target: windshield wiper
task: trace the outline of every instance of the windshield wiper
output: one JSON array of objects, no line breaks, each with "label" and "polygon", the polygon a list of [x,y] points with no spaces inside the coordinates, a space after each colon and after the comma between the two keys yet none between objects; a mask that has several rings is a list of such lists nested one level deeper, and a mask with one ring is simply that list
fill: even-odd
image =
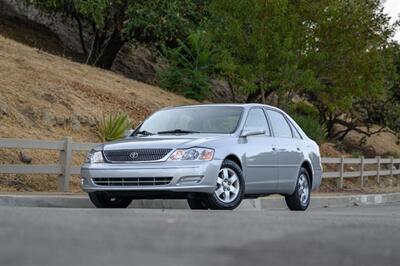
[{"label": "windshield wiper", "polygon": [[172,129],[174,130],[162,131],[161,131],[156,134],[186,134],[197,133],[201,133],[197,131],[186,130],[178,129]]},{"label": "windshield wiper", "polygon": [[135,133],[135,137],[137,135],[141,135],[148,136],[153,135],[155,134],[148,131],[144,130],[140,131],[139,131]]}]

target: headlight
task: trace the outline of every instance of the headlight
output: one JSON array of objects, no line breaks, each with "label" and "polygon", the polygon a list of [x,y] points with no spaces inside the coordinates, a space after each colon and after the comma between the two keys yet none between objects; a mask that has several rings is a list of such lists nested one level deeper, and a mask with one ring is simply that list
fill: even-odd
[{"label": "headlight", "polygon": [[104,161],[103,156],[101,151],[92,150],[87,156],[85,162],[86,163],[94,164],[95,163],[103,163]]},{"label": "headlight", "polygon": [[178,149],[170,156],[168,160],[172,161],[183,160],[197,160],[208,161],[212,160],[214,155],[214,151],[213,149],[203,148],[191,148],[189,149]]}]

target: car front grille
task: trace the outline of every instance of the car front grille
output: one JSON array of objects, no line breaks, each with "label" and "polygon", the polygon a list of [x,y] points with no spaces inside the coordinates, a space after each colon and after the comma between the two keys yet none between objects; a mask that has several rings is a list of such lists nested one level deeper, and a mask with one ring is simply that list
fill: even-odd
[{"label": "car front grille", "polygon": [[106,161],[111,162],[124,162],[147,161],[157,161],[165,157],[172,149],[130,149],[128,150],[116,150],[104,151],[104,154]]},{"label": "car front grille", "polygon": [[93,182],[97,185],[100,186],[128,187],[127,186],[131,187],[132,186],[136,187],[145,186],[160,186],[167,185],[171,182],[172,178],[172,177],[130,177],[126,178],[93,178]]}]

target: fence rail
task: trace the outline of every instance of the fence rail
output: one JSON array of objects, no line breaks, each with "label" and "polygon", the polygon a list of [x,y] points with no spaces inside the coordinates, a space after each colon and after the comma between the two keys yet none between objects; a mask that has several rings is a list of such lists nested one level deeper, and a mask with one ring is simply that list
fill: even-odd
[{"label": "fence rail", "polygon": [[[20,165],[0,164],[0,174],[49,174],[58,176],[58,191],[69,192],[69,182],[71,175],[80,175],[80,166],[73,165],[72,160],[73,152],[79,152],[88,151],[99,143],[82,143],[74,142],[70,136],[65,139],[58,141],[51,141],[5,138],[0,138],[0,149],[8,148],[13,149],[25,149],[52,150],[59,151],[60,155],[60,160],[58,164],[42,165]],[[347,158],[343,157],[335,158],[331,158],[323,157],[321,162],[325,165],[336,165],[336,171],[323,173],[323,178],[330,178],[337,179],[337,184],[339,188],[343,188],[343,183],[345,178],[349,178],[360,177],[360,185],[364,186],[366,178],[374,176],[379,184],[382,176],[387,176],[400,175],[400,158],[392,158],[394,157],[384,158],[379,157],[373,158]],[[358,171],[346,171],[346,165],[358,165]],[[372,170],[366,168],[367,165],[376,165],[376,169]]]},{"label": "fence rail", "polygon": [[[382,176],[387,176],[400,175],[400,158],[392,158],[394,157],[384,158],[379,157],[373,158],[366,158],[362,157],[356,158],[347,158],[343,157],[337,158],[322,158],[322,163],[325,165],[330,164],[337,165],[337,171],[331,172],[323,172],[323,178],[336,178],[338,188],[343,188],[344,178],[349,178],[360,177],[360,184],[362,188],[365,183],[366,178],[373,176],[376,177],[376,182],[380,183]],[[359,169],[356,171],[345,171],[345,165],[357,165]],[[365,168],[369,165],[377,166],[374,170],[367,169]]]}]

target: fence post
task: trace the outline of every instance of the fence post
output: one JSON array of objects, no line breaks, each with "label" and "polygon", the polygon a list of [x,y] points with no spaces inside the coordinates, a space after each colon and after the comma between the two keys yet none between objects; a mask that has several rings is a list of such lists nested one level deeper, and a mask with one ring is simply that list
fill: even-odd
[{"label": "fence post", "polygon": [[380,183],[380,178],[381,162],[381,157],[379,156],[377,156],[377,174],[376,181],[379,185]]},{"label": "fence post", "polygon": [[61,165],[62,173],[59,177],[58,187],[58,191],[64,192],[68,192],[69,190],[70,171],[72,162],[72,138],[68,136],[65,140],[63,150],[60,151],[60,161]]},{"label": "fence post", "polygon": [[394,157],[392,156],[390,156],[390,166],[389,164],[390,170],[390,178],[394,177],[393,176],[393,169],[394,165],[393,160],[394,162]]},{"label": "fence post", "polygon": [[344,188],[343,187],[344,170],[344,156],[341,156],[340,165],[340,176],[337,183],[337,187],[340,189]]},{"label": "fence post", "polygon": [[361,179],[361,187],[364,187],[364,156],[362,156],[360,157],[361,161],[360,167]]}]

